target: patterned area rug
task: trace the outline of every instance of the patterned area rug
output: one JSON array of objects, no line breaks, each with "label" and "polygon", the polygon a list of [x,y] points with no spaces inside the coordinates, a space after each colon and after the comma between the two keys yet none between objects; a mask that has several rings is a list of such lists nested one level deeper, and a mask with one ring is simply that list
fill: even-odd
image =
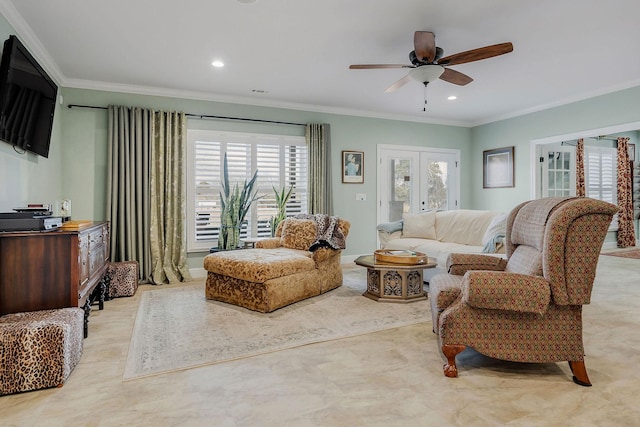
[{"label": "patterned area rug", "polygon": [[640,259],[640,249],[630,249],[632,250],[620,251],[606,253],[602,253],[602,255],[614,256],[628,258],[636,259]]},{"label": "patterned area rug", "polygon": [[204,296],[204,285],[197,285],[145,291],[141,297],[123,378],[127,380],[174,371],[239,359],[325,341],[340,339],[423,322],[430,322],[429,302],[425,300],[405,304],[379,303],[363,296],[366,286],[366,269],[358,267],[347,267],[345,271],[343,286],[322,295],[302,301],[267,314],[260,313],[219,302],[206,300]]}]

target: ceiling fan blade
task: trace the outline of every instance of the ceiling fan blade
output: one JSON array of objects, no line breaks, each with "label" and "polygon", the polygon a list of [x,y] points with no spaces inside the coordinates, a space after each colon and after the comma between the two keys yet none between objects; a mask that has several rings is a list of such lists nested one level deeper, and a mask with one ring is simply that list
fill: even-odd
[{"label": "ceiling fan blade", "polygon": [[454,65],[476,61],[486,59],[508,53],[513,51],[513,47],[512,43],[508,42],[499,44],[488,46],[454,54],[443,58],[438,61],[438,65]]},{"label": "ceiling fan blade", "polygon": [[467,75],[452,69],[445,68],[444,72],[439,78],[450,83],[458,85],[463,86],[473,81],[473,79]]},{"label": "ceiling fan blade", "polygon": [[408,74],[396,82],[384,91],[386,92],[384,93],[389,93],[394,91],[408,83],[412,80],[411,76]]},{"label": "ceiling fan blade", "polygon": [[349,69],[382,69],[403,68],[414,68],[414,66],[412,65],[398,64],[354,64],[349,66]]},{"label": "ceiling fan blade", "polygon": [[416,31],[414,35],[414,45],[415,53],[417,57],[420,61],[425,61],[430,64],[434,60],[436,51],[435,41],[435,37],[434,33],[426,31]]}]

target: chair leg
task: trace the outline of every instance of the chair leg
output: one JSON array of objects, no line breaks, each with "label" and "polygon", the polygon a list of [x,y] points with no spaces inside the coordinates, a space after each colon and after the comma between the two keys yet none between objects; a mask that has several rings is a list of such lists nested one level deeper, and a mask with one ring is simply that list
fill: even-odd
[{"label": "chair leg", "polygon": [[444,374],[447,377],[453,378],[457,377],[457,369],[455,359],[456,355],[463,351],[467,347],[462,345],[442,345],[442,351],[447,359],[447,363],[443,366]]},{"label": "chair leg", "polygon": [[577,384],[582,386],[586,386],[588,387],[592,385],[588,377],[584,361],[570,361],[568,362],[573,375],[573,381]]}]

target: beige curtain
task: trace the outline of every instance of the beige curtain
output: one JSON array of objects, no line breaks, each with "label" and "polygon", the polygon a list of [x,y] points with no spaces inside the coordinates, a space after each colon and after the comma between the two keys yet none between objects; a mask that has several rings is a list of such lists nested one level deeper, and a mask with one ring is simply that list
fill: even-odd
[{"label": "beige curtain", "polygon": [[191,280],[187,264],[185,224],[186,214],[186,191],[184,158],[186,139],[186,123],[185,114],[181,112],[162,112],[155,112],[152,127],[152,134],[150,180],[150,233],[152,266],[151,281],[156,284],[178,282]]},{"label": "beige curtain", "polygon": [[584,138],[579,138],[577,142],[576,151],[576,196],[580,197],[584,197],[586,193],[585,191],[584,156]]},{"label": "beige curtain", "polygon": [[617,141],[617,173],[618,177],[617,188],[617,198],[620,209],[618,216],[618,222],[617,243],[618,247],[624,247],[635,246],[635,231],[633,221],[632,177],[631,163],[628,152],[628,137],[619,137]]},{"label": "beige curtain", "polygon": [[148,280],[150,273],[151,260],[149,244],[149,155],[151,128],[153,112],[147,109],[118,106],[108,106],[108,113],[107,197],[106,218],[110,223],[110,259],[115,262],[124,261],[138,261],[140,268],[140,279]]},{"label": "beige curtain", "polygon": [[190,280],[186,259],[186,241],[184,221],[186,217],[185,194],[184,148],[186,138],[186,123],[184,113],[155,112],[150,109],[108,106],[107,217],[111,227],[111,247],[110,260],[115,261],[138,261],[140,266],[140,279],[158,284]]},{"label": "beige curtain", "polygon": [[321,214],[333,215],[331,163],[330,138],[330,124],[308,124],[306,127],[306,137],[308,152],[308,171],[309,187],[308,214],[322,213]]}]

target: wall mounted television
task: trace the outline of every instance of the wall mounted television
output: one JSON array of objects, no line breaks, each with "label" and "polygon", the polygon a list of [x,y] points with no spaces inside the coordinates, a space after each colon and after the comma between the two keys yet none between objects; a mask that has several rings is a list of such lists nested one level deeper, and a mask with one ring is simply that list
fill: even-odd
[{"label": "wall mounted television", "polygon": [[5,42],[0,65],[0,139],[14,146],[44,157],[48,157],[58,87],[19,40],[12,34]]}]

